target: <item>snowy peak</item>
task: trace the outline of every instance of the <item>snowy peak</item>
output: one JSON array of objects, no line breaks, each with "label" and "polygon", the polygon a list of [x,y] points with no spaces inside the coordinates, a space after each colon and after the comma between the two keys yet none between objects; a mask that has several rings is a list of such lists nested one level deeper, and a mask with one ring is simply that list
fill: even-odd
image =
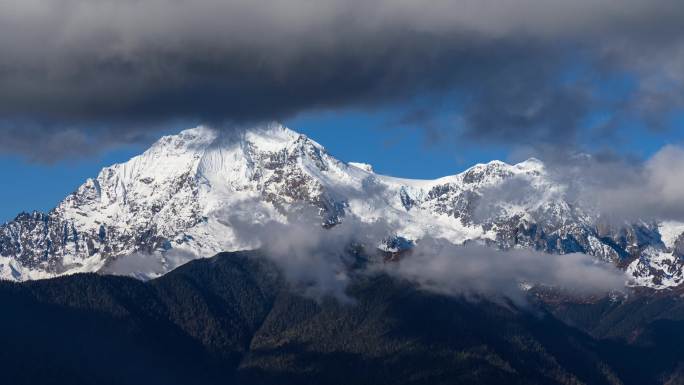
[{"label": "snowy peak", "polygon": [[289,147],[313,146],[322,149],[322,146],[305,136],[285,127],[278,123],[272,123],[265,126],[250,129],[240,133],[244,136],[244,140],[261,151],[270,152],[277,152]]},{"label": "snowy peak", "polygon": [[179,134],[166,136],[162,137],[140,156],[143,157],[153,158],[157,157],[176,157],[190,154],[191,155],[201,153],[208,147],[215,142],[219,136],[219,132],[205,126],[199,126],[194,128],[183,130]]},{"label": "snowy peak", "polygon": [[122,163],[104,168],[95,179],[89,179],[48,214],[22,214],[13,221],[0,227],[0,277],[16,280],[34,279],[78,272],[105,271],[148,278],[160,275],[193,258],[210,256],[222,251],[231,251],[259,247],[255,240],[242,237],[236,227],[273,221],[285,222],[300,210],[312,210],[319,214],[321,226],[332,227],[349,218],[363,222],[383,220],[394,225],[396,233],[387,235],[415,243],[426,237],[443,238],[457,244],[474,241],[502,249],[523,247],[553,253],[586,253],[627,268],[637,284],[658,288],[678,285],[684,281],[684,265],[681,261],[684,225],[626,224],[623,228],[605,231],[594,212],[566,199],[566,187],[550,178],[543,163],[534,158],[515,164],[496,161],[476,165],[458,174],[433,180],[410,180],[376,174],[370,165],[352,162],[344,163],[334,158],[318,143],[275,122],[248,129],[216,130],[201,126],[161,138],[142,154]]}]

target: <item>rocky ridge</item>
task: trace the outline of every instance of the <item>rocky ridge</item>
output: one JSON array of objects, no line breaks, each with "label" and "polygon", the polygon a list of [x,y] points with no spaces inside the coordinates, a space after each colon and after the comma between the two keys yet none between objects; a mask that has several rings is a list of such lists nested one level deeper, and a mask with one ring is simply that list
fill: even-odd
[{"label": "rocky ridge", "polygon": [[[256,248],[254,241],[241,238],[235,228],[244,220],[257,225],[271,220],[286,223],[294,212],[314,209],[324,227],[332,227],[348,218],[370,223],[379,219],[392,223],[397,236],[410,241],[418,241],[427,236],[447,239],[455,243],[478,242],[502,249],[522,247],[553,253],[587,253],[623,268],[633,279],[631,284],[659,289],[681,285],[684,280],[684,224],[639,222],[620,225],[607,224],[592,210],[568,199],[567,186],[553,179],[540,160],[532,159],[513,165],[498,161],[477,165],[459,174],[433,180],[408,180],[376,174],[368,164],[343,162],[334,158],[320,144],[276,123],[243,131],[219,132],[201,126],[159,139],[150,149],[126,162],[104,168],[96,178],[88,180],[49,213],[23,213],[0,227],[0,278],[20,281],[44,278],[79,272],[115,272],[149,278],[161,275],[189,260],[222,252]],[[134,263],[120,264],[132,256]]]}]

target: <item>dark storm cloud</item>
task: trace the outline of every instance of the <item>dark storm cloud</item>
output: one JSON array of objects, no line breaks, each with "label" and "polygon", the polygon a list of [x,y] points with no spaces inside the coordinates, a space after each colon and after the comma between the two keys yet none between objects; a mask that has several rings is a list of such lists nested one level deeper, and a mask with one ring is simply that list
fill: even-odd
[{"label": "dark storm cloud", "polygon": [[551,78],[533,79],[520,77],[508,80],[513,84],[503,84],[499,87],[489,87],[480,95],[476,103],[469,104],[464,112],[465,124],[465,137],[479,141],[495,141],[499,143],[511,143],[523,145],[550,144],[572,145],[577,142],[582,121],[590,109],[591,98],[586,90],[579,88],[554,87]]},{"label": "dark storm cloud", "polygon": [[[295,0],[291,1],[145,0],[24,0],[0,2],[0,133],[12,139],[1,146],[0,151],[26,154],[37,159],[60,156],[93,141],[103,148],[142,135],[172,118],[214,124],[280,119],[311,109],[354,107],[371,108],[421,95],[449,95],[462,110],[464,137],[486,141],[572,143],[577,137],[577,125],[593,106],[605,103],[586,80],[561,80],[577,57],[583,57],[590,73],[625,72],[637,78],[637,86],[619,104],[646,117],[669,112],[682,101],[684,59],[681,21],[684,16],[684,5],[679,1],[613,0],[562,2],[535,0],[505,1],[481,0],[389,1]],[[78,145],[67,147],[34,141],[42,134],[59,142],[63,135],[72,135]]]}]

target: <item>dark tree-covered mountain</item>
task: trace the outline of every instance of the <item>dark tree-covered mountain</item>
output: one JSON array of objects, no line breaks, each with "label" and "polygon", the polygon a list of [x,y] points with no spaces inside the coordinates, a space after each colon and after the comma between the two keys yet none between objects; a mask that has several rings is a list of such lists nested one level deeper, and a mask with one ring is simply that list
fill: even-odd
[{"label": "dark tree-covered mountain", "polygon": [[284,280],[279,270],[258,252],[225,253],[210,259],[193,261],[158,279],[146,282],[124,277],[83,274],[22,283],[0,282],[0,303],[4,304],[0,324],[0,379],[7,384],[441,384],[453,383],[622,384],[680,383],[684,377],[684,302],[676,295],[651,292],[619,299],[584,302],[533,300],[525,308],[501,301],[471,300],[434,294],[383,274],[354,276],[347,292],[351,301],[328,297],[314,299],[302,295]]}]

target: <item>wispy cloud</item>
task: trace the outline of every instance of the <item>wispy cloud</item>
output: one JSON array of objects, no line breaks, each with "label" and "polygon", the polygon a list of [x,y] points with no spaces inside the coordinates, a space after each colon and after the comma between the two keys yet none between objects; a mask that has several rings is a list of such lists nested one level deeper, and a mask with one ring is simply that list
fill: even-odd
[{"label": "wispy cloud", "polygon": [[593,205],[610,219],[618,221],[653,220],[673,220],[684,221],[684,150],[680,147],[671,145],[663,148],[644,162],[629,162],[619,158],[603,160],[588,157],[559,168],[558,179],[568,181],[574,186],[580,200]]},{"label": "wispy cloud", "polygon": [[387,264],[384,270],[418,284],[424,289],[450,295],[455,295],[473,298],[485,297],[490,298],[507,298],[519,303],[525,303],[524,285],[542,285],[557,288],[574,295],[604,294],[611,291],[624,289],[627,278],[624,273],[613,266],[599,261],[594,257],[579,253],[555,255],[520,249],[501,251],[478,245],[457,246],[444,240],[424,239],[419,242],[411,254],[395,264]]},{"label": "wispy cloud", "polygon": [[[604,294],[610,291],[623,289],[627,278],[623,272],[588,255],[582,254],[554,255],[527,250],[502,251],[478,245],[456,245],[442,239],[422,239],[417,241],[416,247],[402,257],[399,262],[383,262],[377,247],[395,233],[393,226],[387,222],[362,223],[349,218],[329,230],[320,226],[320,218],[310,213],[282,222],[272,221],[256,223],[248,217],[228,215],[227,219],[237,235],[262,246],[264,254],[280,267],[294,287],[315,298],[331,295],[349,302],[346,290],[353,275],[383,273],[411,282],[423,289],[443,294],[468,297],[507,298],[522,304],[526,299],[523,284],[552,286],[573,294]],[[355,258],[376,258],[369,264],[361,263]]]}]

